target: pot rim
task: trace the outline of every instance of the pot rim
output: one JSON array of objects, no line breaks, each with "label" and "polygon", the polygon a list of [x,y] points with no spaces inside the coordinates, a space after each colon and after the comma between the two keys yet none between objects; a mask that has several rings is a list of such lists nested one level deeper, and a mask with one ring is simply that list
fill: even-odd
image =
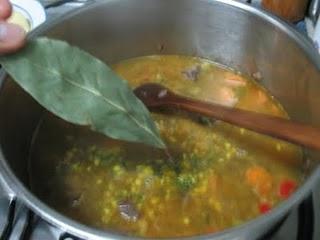
[{"label": "pot rim", "polygon": [[[0,146],[0,181],[7,190],[11,198],[18,198],[38,215],[49,223],[54,225],[62,230],[85,239],[103,240],[112,239],[144,239],[146,238],[133,237],[124,235],[111,231],[106,231],[93,228],[80,223],[70,218],[63,215],[46,204],[38,198],[30,191],[22,183],[15,175],[6,161]],[[311,190],[320,179],[320,166],[318,166],[299,189],[287,200],[277,206],[267,214],[258,217],[244,223],[244,224],[234,227],[212,234],[203,235],[180,238],[165,238],[169,239],[228,239],[239,236],[239,232],[246,232],[256,225],[266,225],[272,221],[274,222],[286,216],[290,209],[298,204],[311,193]],[[231,0],[201,0],[213,4],[223,4],[232,7],[238,8],[247,12],[250,14],[260,18],[276,27],[286,34],[301,47],[308,57],[320,72],[320,58],[311,41],[301,34],[291,26],[277,17],[270,14],[260,9],[255,8],[250,5]],[[118,0],[106,0],[104,1],[97,1],[75,10],[65,15],[50,22],[45,23],[31,32],[27,38],[33,38],[45,33],[54,26],[83,12],[105,4],[120,1]],[[0,88],[6,76],[2,69],[0,75]]]}]

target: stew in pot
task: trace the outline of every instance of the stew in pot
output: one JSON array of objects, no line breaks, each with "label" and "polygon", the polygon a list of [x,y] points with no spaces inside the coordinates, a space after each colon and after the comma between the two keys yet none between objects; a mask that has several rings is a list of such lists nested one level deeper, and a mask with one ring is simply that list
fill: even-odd
[{"label": "stew in pot", "polygon": [[[177,111],[165,110],[151,113],[168,148],[166,152],[143,145],[112,140],[83,127],[71,125],[49,114],[44,116],[37,131],[31,154],[32,187],[40,198],[59,211],[74,219],[91,226],[116,231],[133,236],[154,237],[178,237],[217,232],[240,224],[268,212],[290,196],[301,183],[303,178],[301,149],[297,146],[218,121]],[[227,68],[204,59],[182,56],[149,56],[124,61],[114,65],[114,70],[135,87],[147,82],[158,82],[181,94],[203,100],[288,118],[287,114],[278,102],[261,86],[254,81]]]}]

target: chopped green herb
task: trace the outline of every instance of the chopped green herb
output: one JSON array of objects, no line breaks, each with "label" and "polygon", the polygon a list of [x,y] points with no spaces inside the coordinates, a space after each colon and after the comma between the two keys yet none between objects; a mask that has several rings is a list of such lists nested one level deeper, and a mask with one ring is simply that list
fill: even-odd
[{"label": "chopped green herb", "polygon": [[177,181],[176,181],[178,189],[182,192],[186,192],[190,190],[196,183],[196,177],[190,174],[182,174],[177,177]]}]

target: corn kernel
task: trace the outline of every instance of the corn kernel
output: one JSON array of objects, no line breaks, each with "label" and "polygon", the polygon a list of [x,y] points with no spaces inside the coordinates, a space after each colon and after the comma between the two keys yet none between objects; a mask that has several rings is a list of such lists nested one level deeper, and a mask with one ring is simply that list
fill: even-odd
[{"label": "corn kernel", "polygon": [[201,64],[201,68],[202,70],[206,70],[210,68],[211,67],[211,63],[207,62],[202,62]]},{"label": "corn kernel", "polygon": [[140,220],[138,224],[139,228],[139,232],[141,235],[145,235],[146,232],[148,228],[148,224],[147,221],[143,220],[141,220],[141,222]]},{"label": "corn kernel", "polygon": [[104,210],[104,214],[109,215],[111,212],[112,211],[108,208],[104,208],[103,212]]},{"label": "corn kernel", "polygon": [[154,197],[152,198],[151,199],[151,204],[156,205],[159,201],[159,199],[155,197]]},{"label": "corn kernel", "polygon": [[172,136],[169,137],[170,142],[175,143],[176,142],[176,138]]},{"label": "corn kernel", "polygon": [[138,177],[135,181],[135,183],[137,186],[141,186],[142,183],[140,179]]},{"label": "corn kernel", "polygon": [[169,201],[171,196],[171,194],[170,193],[166,193],[165,198],[166,201]]},{"label": "corn kernel", "polygon": [[158,81],[161,81],[163,78],[161,74],[159,73],[157,73],[155,78],[157,82]]},{"label": "corn kernel", "polygon": [[153,210],[151,210],[147,212],[148,217],[152,219],[155,217],[155,214]]},{"label": "corn kernel", "polygon": [[199,192],[201,193],[205,193],[207,189],[206,186],[202,186],[201,188],[200,186]]},{"label": "corn kernel", "polygon": [[95,182],[99,185],[102,183],[102,179],[99,179]]},{"label": "corn kernel", "polygon": [[134,193],[136,193],[138,190],[136,186],[132,186],[131,188],[131,192]]},{"label": "corn kernel", "polygon": [[281,144],[278,143],[276,146],[277,151],[280,152],[282,148]]},{"label": "corn kernel", "polygon": [[101,165],[100,164],[100,160],[99,159],[95,159],[94,161],[94,165],[97,166]]},{"label": "corn kernel", "polygon": [[189,225],[190,223],[190,219],[187,217],[185,217],[183,218],[183,222],[185,225]]},{"label": "corn kernel", "polygon": [[116,165],[113,167],[113,171],[116,173],[121,171],[121,167],[119,165]]},{"label": "corn kernel", "polygon": [[78,171],[80,166],[79,165],[78,163],[72,165],[72,170],[77,171]]},{"label": "corn kernel", "polygon": [[215,209],[216,210],[219,212],[221,212],[222,208],[221,203],[217,201],[214,201],[213,204],[213,206]]},{"label": "corn kernel", "polygon": [[164,210],[164,206],[161,202],[159,205],[158,203],[158,207],[157,205],[159,212],[160,212]]},{"label": "corn kernel", "polygon": [[139,211],[142,207],[144,205],[142,203],[138,203],[136,206]]},{"label": "corn kernel", "polygon": [[102,218],[102,222],[106,224],[108,224],[110,220],[110,216],[105,216],[105,214]]},{"label": "corn kernel", "polygon": [[117,205],[117,204],[116,200],[112,200],[111,203],[111,205],[114,209]]}]

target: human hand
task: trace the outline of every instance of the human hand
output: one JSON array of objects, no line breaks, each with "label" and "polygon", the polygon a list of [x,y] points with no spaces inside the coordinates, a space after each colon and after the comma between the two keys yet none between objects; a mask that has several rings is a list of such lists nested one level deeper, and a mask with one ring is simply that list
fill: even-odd
[{"label": "human hand", "polygon": [[26,37],[26,33],[25,32],[22,28],[17,25],[9,23],[6,22],[6,19],[10,17],[12,11],[12,7],[10,2],[8,1],[10,0],[0,0],[0,55],[13,52],[19,49],[24,46]]}]

